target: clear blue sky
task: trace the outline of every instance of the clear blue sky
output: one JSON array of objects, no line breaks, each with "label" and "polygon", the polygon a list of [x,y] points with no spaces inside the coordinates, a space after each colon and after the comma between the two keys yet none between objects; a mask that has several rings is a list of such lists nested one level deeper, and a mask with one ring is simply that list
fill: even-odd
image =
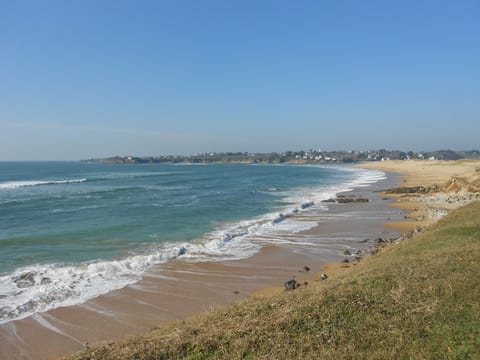
[{"label": "clear blue sky", "polygon": [[279,151],[311,148],[334,149],[368,149],[381,148],[407,150],[462,149],[480,148],[480,1],[365,0],[259,1],[199,0],[139,1],[48,1],[0,0],[0,160],[41,159],[75,159],[123,154],[144,155],[179,154],[212,151]]}]

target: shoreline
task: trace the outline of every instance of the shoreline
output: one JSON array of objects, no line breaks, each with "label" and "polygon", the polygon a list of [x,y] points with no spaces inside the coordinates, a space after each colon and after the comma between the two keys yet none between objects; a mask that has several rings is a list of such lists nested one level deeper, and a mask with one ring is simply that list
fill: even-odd
[{"label": "shoreline", "polygon": [[[246,259],[217,262],[207,262],[191,263],[183,261],[173,261],[157,266],[146,274],[141,281],[75,306],[59,308],[8,323],[0,327],[0,334],[5,340],[0,347],[0,354],[6,354],[14,358],[34,358],[51,359],[80,350],[85,344],[118,339],[125,336],[141,334],[159,325],[184,319],[214,307],[225,305],[250,296],[264,296],[284,289],[282,285],[294,276],[299,283],[314,281],[324,272],[335,272],[355,265],[339,263],[344,257],[343,250],[351,247],[351,243],[341,242],[320,257],[318,253],[311,254],[305,243],[328,235],[339,234],[330,241],[338,241],[345,233],[356,234],[358,247],[365,251],[372,246],[374,237],[397,230],[389,230],[384,224],[386,210],[390,216],[398,216],[400,222],[400,211],[389,206],[389,202],[373,191],[392,187],[382,184],[392,182],[398,183],[398,177],[390,174],[387,181],[380,181],[365,188],[358,188],[346,194],[354,193],[358,196],[372,196],[377,199],[372,203],[362,204],[328,204],[328,219],[313,229],[296,234],[285,235],[286,246],[281,244],[266,246],[258,253]],[[56,346],[46,349],[42,346],[47,339]],[[311,268],[311,272],[301,272],[305,265]],[[361,243],[366,234],[370,234],[368,242]],[[306,220],[313,214],[303,214]],[[342,231],[345,226],[351,230]],[[369,214],[371,208],[377,209]],[[357,216],[356,222],[350,221]]]}]

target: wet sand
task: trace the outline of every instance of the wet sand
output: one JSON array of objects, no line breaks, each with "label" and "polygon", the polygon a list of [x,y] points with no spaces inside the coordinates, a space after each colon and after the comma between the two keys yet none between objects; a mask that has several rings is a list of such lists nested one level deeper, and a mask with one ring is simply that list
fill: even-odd
[{"label": "wet sand", "polygon": [[[403,210],[390,206],[391,200],[376,192],[398,185],[398,176],[390,175],[387,180],[383,180],[369,187],[364,187],[342,195],[369,198],[369,203],[323,204],[295,218],[296,221],[315,221],[319,225],[309,230],[295,234],[287,234],[270,239],[261,239],[261,243],[275,243],[263,247],[259,253],[247,259],[217,262],[201,262],[195,263],[177,260],[157,266],[146,273],[140,282],[98,297],[80,305],[55,309],[20,320],[0,325],[0,359],[54,359],[82,349],[85,343],[92,343],[114,340],[125,336],[144,333],[153,328],[172,321],[178,321],[216,306],[225,305],[249,296],[264,296],[277,291],[284,291],[283,282],[294,278],[301,283],[317,281],[322,272],[332,273],[347,265],[340,265],[346,251],[366,253],[373,245],[374,238],[397,235],[398,231],[394,226],[388,226],[388,222],[399,223],[403,218]],[[307,273],[304,269],[305,265],[311,269]]]}]

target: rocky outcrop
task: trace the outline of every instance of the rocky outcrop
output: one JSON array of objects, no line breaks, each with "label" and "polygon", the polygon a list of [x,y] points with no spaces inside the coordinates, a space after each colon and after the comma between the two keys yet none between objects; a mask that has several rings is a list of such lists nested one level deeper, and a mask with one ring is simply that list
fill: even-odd
[{"label": "rocky outcrop", "polygon": [[425,194],[430,192],[435,191],[438,189],[437,185],[432,185],[434,186],[426,187],[422,186],[406,187],[401,187],[389,189],[384,192],[387,194]]},{"label": "rocky outcrop", "polygon": [[480,177],[472,180],[473,181],[469,181],[463,177],[453,177],[440,187],[441,191],[448,192],[469,192],[480,193]]},{"label": "rocky outcrop", "polygon": [[356,203],[365,203],[369,202],[369,199],[363,198],[357,198],[352,196],[348,197],[343,196],[339,196],[335,199],[331,198],[326,200],[323,200],[322,203],[337,203],[341,204]]},{"label": "rocky outcrop", "polygon": [[424,204],[423,208],[423,215],[416,220],[436,220],[446,215],[451,210],[467,204],[476,200],[480,200],[480,177],[474,179],[469,181],[467,178],[455,176],[450,178],[447,182],[442,185],[405,187],[393,188],[384,192],[388,194],[396,194],[401,195],[401,201],[415,202]]},{"label": "rocky outcrop", "polygon": [[363,198],[339,198],[338,200],[337,198],[337,203],[345,204],[346,203],[365,203],[369,202],[369,199]]}]

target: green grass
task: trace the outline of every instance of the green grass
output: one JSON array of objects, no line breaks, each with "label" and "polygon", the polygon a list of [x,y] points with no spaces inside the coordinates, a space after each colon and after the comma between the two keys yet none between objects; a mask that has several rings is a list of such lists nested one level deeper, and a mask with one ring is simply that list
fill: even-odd
[{"label": "green grass", "polygon": [[348,270],[342,277],[313,284],[309,287],[262,299],[251,299],[192,318],[187,321],[160,328],[143,337],[130,338],[111,345],[101,345],[70,357],[75,360],[94,359],[168,359],[176,358],[199,359],[440,359],[480,359],[480,201],[454,211],[422,234],[396,245],[391,245]]}]

